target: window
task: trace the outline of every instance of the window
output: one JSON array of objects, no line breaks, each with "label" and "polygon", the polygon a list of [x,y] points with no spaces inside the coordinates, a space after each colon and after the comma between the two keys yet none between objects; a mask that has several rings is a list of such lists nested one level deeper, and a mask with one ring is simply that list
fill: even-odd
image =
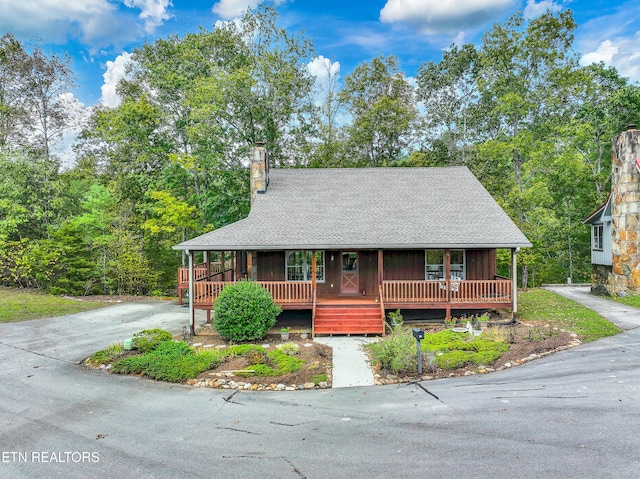
[{"label": "window", "polygon": [[592,250],[603,251],[603,224],[593,224],[592,227]]},{"label": "window", "polygon": [[[287,281],[312,281],[312,251],[290,251],[286,253],[286,277]],[[324,251],[316,251],[316,280],[323,283],[325,279],[324,256]]]},{"label": "window", "polygon": [[[425,278],[428,280],[433,280],[444,279],[445,267],[445,259],[444,250],[426,250],[425,267]],[[452,276],[464,279],[466,274],[465,265],[465,250],[450,250],[450,272]]]}]

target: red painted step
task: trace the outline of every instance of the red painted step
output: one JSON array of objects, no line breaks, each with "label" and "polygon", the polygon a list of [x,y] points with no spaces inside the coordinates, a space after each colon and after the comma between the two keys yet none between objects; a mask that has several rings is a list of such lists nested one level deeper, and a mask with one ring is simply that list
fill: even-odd
[{"label": "red painted step", "polygon": [[314,334],[384,334],[384,324],[379,306],[372,303],[372,305],[318,305],[316,308],[316,313],[314,321]]}]

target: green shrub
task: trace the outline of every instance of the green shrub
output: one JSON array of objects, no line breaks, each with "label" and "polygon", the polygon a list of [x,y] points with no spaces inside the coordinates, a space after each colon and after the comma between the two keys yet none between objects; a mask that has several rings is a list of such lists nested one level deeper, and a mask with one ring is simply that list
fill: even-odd
[{"label": "green shrub", "polygon": [[296,343],[292,342],[287,342],[276,347],[285,354],[289,356],[293,356],[299,353],[299,347]]},{"label": "green shrub", "polygon": [[143,330],[133,335],[133,341],[138,350],[142,353],[146,353],[155,349],[162,343],[173,339],[171,333],[160,329],[154,328],[156,329]]},{"label": "green shrub", "polygon": [[269,292],[258,284],[250,281],[244,281],[231,285],[225,286],[216,301],[213,325],[216,330],[223,338],[233,341],[245,341],[263,338],[269,329],[275,325],[277,316],[281,312],[281,308],[275,304]]},{"label": "green shrub", "polygon": [[266,364],[264,363],[253,364],[245,369],[249,370],[245,373],[240,372],[235,374],[241,376],[281,376],[288,373],[295,372],[301,369],[305,362],[304,360],[287,355],[280,350],[277,349],[268,353],[266,359]]},{"label": "green shrub", "polygon": [[321,382],[327,382],[328,380],[328,375],[326,374],[318,374],[313,377],[311,381],[312,382],[317,384]]},{"label": "green shrub", "polygon": [[403,316],[400,309],[398,309],[394,312],[395,311],[390,311],[388,314],[389,322],[389,326],[391,330],[394,330],[402,325],[404,322]]},{"label": "green shrub", "polygon": [[113,343],[108,345],[107,349],[98,351],[86,360],[87,363],[93,366],[97,366],[111,361],[122,354],[124,350],[122,343]]},{"label": "green shrub", "polygon": [[247,344],[242,344],[240,345],[236,345],[229,347],[226,351],[226,356],[231,357],[243,357],[247,355],[251,350],[266,351],[263,347],[259,345]]},{"label": "green shrub", "polygon": [[111,361],[111,356],[107,350],[101,350],[94,353],[91,357],[87,358],[86,362],[93,366],[98,366],[105,363]]},{"label": "green shrub", "polygon": [[121,359],[115,362],[112,369],[114,373],[129,374],[140,374],[153,379],[171,382],[180,382],[184,380],[194,378],[201,372],[218,366],[224,358],[224,354],[219,351],[197,351],[183,341],[166,341],[159,344],[156,349],[142,354]]},{"label": "green shrub", "polygon": [[491,364],[501,357],[503,353],[509,350],[509,346],[506,342],[465,335],[448,330],[444,330],[434,334],[427,334],[422,342],[422,349],[435,354],[435,362],[437,366],[443,369],[455,369],[469,365]]},{"label": "green shrub", "polygon": [[375,364],[379,364],[382,368],[395,374],[403,372],[414,372],[417,370],[416,349],[415,341],[410,328],[400,327],[395,327],[390,334],[376,342],[366,345]]}]

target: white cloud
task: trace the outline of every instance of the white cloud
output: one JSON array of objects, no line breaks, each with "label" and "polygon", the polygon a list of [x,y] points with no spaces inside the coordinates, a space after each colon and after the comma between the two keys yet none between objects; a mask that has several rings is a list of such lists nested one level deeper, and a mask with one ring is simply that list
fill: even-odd
[{"label": "white cloud", "polygon": [[145,23],[145,30],[147,33],[151,33],[166,20],[170,19],[173,16],[167,11],[169,6],[173,6],[171,0],[124,0],[125,5],[130,8],[138,8],[142,11],[139,16]]},{"label": "white cloud", "polygon": [[213,5],[212,12],[215,14],[224,19],[231,19],[241,15],[249,8],[255,8],[261,0],[221,0],[217,3]]},{"label": "white cloud", "polygon": [[597,49],[582,56],[581,63],[585,65],[597,62],[604,62],[606,65],[615,67],[622,76],[628,78],[633,82],[640,81],[640,50],[636,47],[640,41],[640,31],[637,31],[634,37],[608,39],[601,42]]},{"label": "white cloud", "polygon": [[[221,0],[212,6],[212,12],[225,20],[233,19],[240,16],[250,8],[253,9],[260,3],[266,3],[265,0]],[[289,0],[273,0],[273,4],[276,6],[287,2]]]},{"label": "white cloud", "polygon": [[414,0],[388,0],[380,12],[380,21],[387,23],[404,23],[424,34],[457,33],[469,28],[479,27],[497,18],[520,2],[516,0],[440,0],[436,1]]},{"label": "white cloud", "polygon": [[562,6],[558,4],[553,0],[542,0],[538,2],[536,0],[527,0],[526,6],[524,10],[524,18],[536,18],[543,14],[548,10],[552,12],[557,12],[561,10]]},{"label": "white cloud", "polygon": [[576,31],[576,49],[583,54],[580,62],[584,65],[602,61],[608,66],[614,66],[622,76],[627,78],[633,82],[640,81],[640,51],[637,46],[640,41],[640,10],[637,6],[637,0],[632,0],[622,4],[610,6],[603,15],[594,17],[586,23],[579,25]]},{"label": "white cloud", "polygon": [[108,107],[114,108],[120,105],[121,99],[115,90],[119,81],[126,76],[126,67],[130,60],[131,54],[127,52],[124,52],[113,61],[109,61],[106,63],[107,71],[103,74],[104,82],[103,86],[101,87],[102,95],[100,103]]},{"label": "white cloud", "polygon": [[75,165],[75,153],[72,148],[77,139],[78,135],[82,130],[87,125],[91,115],[92,109],[85,107],[72,93],[68,92],[59,96],[58,101],[63,105],[65,110],[70,116],[71,123],[69,128],[63,131],[60,141],[56,143],[53,149],[53,153],[60,159],[61,166],[63,170],[67,170]]},{"label": "white cloud", "polygon": [[167,10],[172,0],[119,0],[118,2],[106,0],[67,0],[63,1],[41,0],[0,1],[2,12],[0,19],[0,31],[12,32],[15,36],[27,38],[35,35],[38,39],[50,43],[64,43],[70,38],[81,40],[85,44],[98,47],[132,39],[137,37],[141,26],[134,17],[119,9],[119,4],[140,11],[139,17],[143,21],[145,31],[149,33],[171,16]]},{"label": "white cloud", "polygon": [[321,55],[311,60],[307,65],[307,69],[314,78],[321,97],[325,96],[330,91],[335,89],[340,77],[340,62],[331,62],[331,60]]}]

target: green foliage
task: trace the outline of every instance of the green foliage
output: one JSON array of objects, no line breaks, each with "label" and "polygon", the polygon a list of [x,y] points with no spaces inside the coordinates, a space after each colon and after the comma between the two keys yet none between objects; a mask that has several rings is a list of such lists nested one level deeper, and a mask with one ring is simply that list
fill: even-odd
[{"label": "green foliage", "polygon": [[173,340],[171,333],[157,328],[153,328],[155,329],[143,330],[133,335],[133,341],[137,349],[142,353],[150,352],[158,347],[161,343]]},{"label": "green foliage", "polygon": [[259,339],[264,337],[267,331],[275,325],[277,316],[282,309],[275,304],[269,292],[256,283],[248,281],[244,281],[236,284],[226,286],[222,291],[216,301],[213,325],[217,332],[226,339],[234,341],[243,341]]},{"label": "green foliage", "polygon": [[293,357],[287,354],[280,349],[276,349],[267,353],[265,358],[261,356],[260,361],[248,366],[246,373],[240,372],[235,374],[242,376],[279,376],[300,370],[305,363],[302,359]]},{"label": "green foliage", "polygon": [[241,344],[239,345],[234,345],[230,347],[226,351],[226,355],[230,357],[243,357],[253,350],[259,350],[264,351],[264,348],[262,346],[250,344]]},{"label": "green foliage", "polygon": [[640,295],[636,294],[620,297],[613,297],[612,299],[617,302],[620,303],[630,306],[638,308],[640,308]]},{"label": "green foliage", "polygon": [[530,320],[535,321],[541,320],[553,327],[574,332],[582,342],[590,342],[605,337],[618,334],[621,330],[595,312],[571,300],[546,290],[540,289],[533,289],[519,293],[518,299],[519,307],[519,317],[524,321]]},{"label": "green foliage", "polygon": [[395,310],[397,311],[390,311],[388,314],[389,321],[389,325],[392,330],[394,330],[399,327],[403,325],[404,319],[400,309]]},{"label": "green foliage", "polygon": [[299,347],[296,343],[292,342],[287,342],[276,347],[285,354],[289,356],[293,356],[299,353]]},{"label": "green foliage", "polygon": [[92,366],[96,367],[102,364],[112,361],[119,356],[124,352],[124,346],[120,343],[113,343],[108,346],[106,350],[102,350],[98,351],[85,361]]},{"label": "green foliage", "polygon": [[194,378],[203,371],[216,367],[222,362],[224,355],[218,351],[196,351],[187,344],[181,341],[166,341],[161,343],[154,349],[143,354],[127,357],[114,362],[112,368],[113,372],[123,374],[140,374],[153,379],[171,382],[178,382]]},{"label": "green foliage", "polygon": [[320,374],[313,376],[313,377],[311,381],[317,384],[321,382],[327,382],[328,380],[328,375],[326,374]]},{"label": "green foliage", "polygon": [[87,363],[95,367],[99,365],[110,361],[112,357],[107,350],[100,350],[93,354],[91,357],[87,359]]},{"label": "green foliage", "polygon": [[422,349],[431,352],[435,355],[435,362],[437,366],[443,369],[454,369],[469,365],[491,364],[501,357],[503,353],[509,350],[509,345],[504,342],[491,340],[480,336],[470,336],[448,330],[444,330],[433,334],[427,334],[422,342]]},{"label": "green foliage", "polygon": [[378,364],[382,368],[395,374],[400,373],[413,372],[417,370],[416,343],[410,328],[402,327],[397,327],[388,335],[374,343],[370,343],[365,347],[369,350],[373,364]]},{"label": "green foliage", "polygon": [[[479,337],[463,336],[450,330],[445,330],[437,333],[425,335],[425,339],[421,341],[421,349],[428,354],[431,359],[431,367],[438,367],[444,369],[454,369],[468,365],[490,364],[496,361],[510,347],[506,343],[493,341]],[[391,334],[374,343],[367,345],[373,362],[382,368],[395,374],[415,372],[417,370],[416,343],[410,328],[400,327],[393,330]]]}]

